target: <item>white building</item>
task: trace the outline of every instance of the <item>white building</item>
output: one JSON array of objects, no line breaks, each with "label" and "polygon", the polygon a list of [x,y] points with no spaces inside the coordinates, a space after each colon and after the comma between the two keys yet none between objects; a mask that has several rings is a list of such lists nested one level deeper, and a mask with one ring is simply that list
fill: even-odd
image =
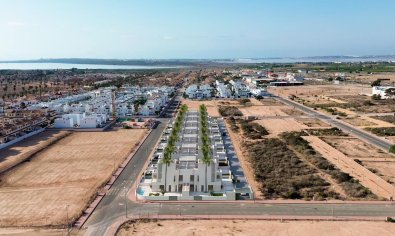
[{"label": "white building", "polygon": [[216,82],[216,88],[218,92],[218,96],[221,98],[231,98],[232,96],[231,90],[230,90],[228,86],[223,83],[218,81],[217,79]]},{"label": "white building", "polygon": [[202,99],[211,98],[212,96],[212,92],[213,88],[209,85],[205,84],[202,85],[192,84],[185,90],[185,92],[188,98],[193,99]]},{"label": "white building", "polygon": [[108,120],[108,116],[104,114],[96,114],[86,115],[86,113],[81,113],[83,114],[65,114],[60,118],[55,119],[54,126],[54,128],[95,128],[102,127]]},{"label": "white building", "polygon": [[[165,130],[159,143],[151,163],[144,175],[151,177],[142,181],[139,188],[149,187],[144,196],[148,199],[151,193],[155,194],[165,192],[167,196],[175,196],[181,200],[194,200],[196,196],[210,197],[211,193],[218,193],[222,196],[223,200],[235,200],[235,195],[232,177],[229,167],[229,163],[223,142],[221,133],[216,119],[209,118],[208,120],[212,159],[209,165],[202,161],[203,156],[200,145],[200,118],[198,111],[189,111],[186,116],[180,134],[180,138],[175,144],[177,151],[171,155],[172,160],[170,164],[164,164],[162,160],[168,139],[172,131],[173,124],[169,124]],[[158,200],[162,199],[159,196]]]},{"label": "white building", "polygon": [[54,122],[54,128],[74,128],[74,123],[72,118],[68,117],[63,117],[59,118],[56,118]]},{"label": "white building", "polygon": [[379,95],[381,99],[388,99],[393,97],[388,96],[386,92],[389,89],[395,89],[395,86],[373,86],[372,89],[372,95]]},{"label": "white building", "polygon": [[230,83],[232,85],[231,89],[233,94],[233,97],[238,98],[246,98],[251,97],[251,93],[249,87],[242,82],[243,81],[237,80],[238,81],[231,80]]}]

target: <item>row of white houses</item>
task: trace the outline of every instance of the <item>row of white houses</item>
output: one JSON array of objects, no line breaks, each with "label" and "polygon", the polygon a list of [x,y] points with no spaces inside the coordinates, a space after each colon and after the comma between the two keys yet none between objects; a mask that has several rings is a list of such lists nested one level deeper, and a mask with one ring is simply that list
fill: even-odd
[{"label": "row of white houses", "polygon": [[180,200],[196,200],[196,197],[205,199],[214,198],[213,193],[216,193],[217,200],[235,200],[235,193],[228,159],[220,130],[216,119],[208,117],[209,134],[210,138],[212,159],[209,164],[203,162],[203,157],[201,144],[200,121],[199,113],[196,111],[189,111],[184,119],[176,146],[176,151],[171,156],[172,161],[169,165],[162,162],[164,151],[173,128],[173,123],[169,124],[164,131],[151,162],[146,171],[137,191],[138,198],[157,200],[169,200],[172,196]]},{"label": "row of white houses", "polygon": [[200,85],[194,84],[190,85],[185,91],[185,96],[191,99],[205,99],[214,97],[221,98],[248,98],[252,96],[263,96],[267,93],[265,88],[258,88],[255,86],[250,86],[245,83],[241,80],[232,80],[227,84],[226,84],[217,80],[215,82],[215,87],[209,86],[211,85],[205,84]]}]

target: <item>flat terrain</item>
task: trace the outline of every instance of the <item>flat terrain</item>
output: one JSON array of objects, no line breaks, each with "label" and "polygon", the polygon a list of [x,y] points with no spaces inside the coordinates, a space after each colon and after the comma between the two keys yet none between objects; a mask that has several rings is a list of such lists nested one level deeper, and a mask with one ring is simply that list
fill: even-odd
[{"label": "flat terrain", "polygon": [[103,185],[111,176],[115,166],[122,162],[135,147],[147,131],[143,129],[127,130],[123,129],[105,132],[82,132],[74,133],[36,154],[34,158],[1,175],[0,192],[0,226],[30,226],[59,225],[66,223],[66,206],[68,205],[68,213],[69,219],[78,217],[97,192],[99,187]]},{"label": "flat terrain", "polygon": [[210,235],[249,235],[253,236],[257,235],[300,236],[314,236],[318,235],[323,236],[329,235],[344,236],[356,235],[361,236],[374,236],[378,235],[383,236],[391,236],[395,231],[395,224],[380,222],[354,222],[304,221],[286,221],[282,222],[276,221],[244,220],[201,220],[197,221],[191,220],[167,220],[162,221],[142,223],[144,222],[138,222],[124,225],[120,230],[118,236],[125,236],[134,235],[138,236],[159,235],[208,235],[208,231]]},{"label": "flat terrain", "polygon": [[35,135],[13,145],[7,148],[0,151],[0,173],[31,157],[35,153],[51,144],[56,141],[68,135],[71,132],[65,131],[45,131]]},{"label": "flat terrain", "polygon": [[395,155],[393,154],[387,153],[377,148],[358,139],[350,137],[346,137],[342,138],[338,137],[324,137],[323,140],[340,151],[348,157],[355,160],[359,160],[363,166],[367,168],[375,173],[388,182],[395,183]]},{"label": "flat terrain", "polygon": [[345,173],[350,175],[359,180],[360,183],[367,188],[368,188],[376,195],[380,197],[384,198],[388,200],[393,194],[394,187],[382,178],[368,170],[368,169],[359,164],[354,160],[348,157],[322,140],[318,137],[312,136],[307,136],[303,138],[308,141],[313,148],[334,165]]},{"label": "flat terrain", "polygon": [[202,101],[185,99],[181,101],[183,102],[182,103],[187,105],[190,110],[199,110],[199,106],[203,104],[207,107],[207,111],[210,116],[215,117],[220,117],[220,115],[218,111],[218,104],[217,106],[218,101],[213,100],[207,101]]},{"label": "flat terrain", "polygon": [[297,122],[295,119],[291,118],[274,118],[272,119],[265,119],[254,121],[257,123],[268,129],[270,136],[268,137],[276,137],[280,134],[284,132],[296,131],[300,131],[309,127],[307,126],[302,123]]}]

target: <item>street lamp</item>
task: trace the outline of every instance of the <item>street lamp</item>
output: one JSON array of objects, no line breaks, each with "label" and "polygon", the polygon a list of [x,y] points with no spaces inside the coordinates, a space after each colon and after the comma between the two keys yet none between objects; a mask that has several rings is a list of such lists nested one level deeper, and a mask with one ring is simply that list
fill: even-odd
[{"label": "street lamp", "polygon": [[69,205],[66,205],[66,224],[67,228],[66,226],[67,230],[67,235],[70,236],[69,223],[68,211]]},{"label": "street lamp", "polygon": [[124,186],[124,190],[125,196],[124,195],[125,205],[125,217],[127,218],[128,217],[127,208],[127,193],[126,186]]}]

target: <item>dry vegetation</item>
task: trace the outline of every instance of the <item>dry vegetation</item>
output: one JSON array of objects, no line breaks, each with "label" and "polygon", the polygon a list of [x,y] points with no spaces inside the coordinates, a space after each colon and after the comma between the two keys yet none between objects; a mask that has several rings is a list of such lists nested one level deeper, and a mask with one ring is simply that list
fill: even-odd
[{"label": "dry vegetation", "polygon": [[235,106],[219,106],[218,109],[219,113],[224,117],[235,116],[243,116],[243,113]]},{"label": "dry vegetation", "polygon": [[385,180],[390,183],[395,183],[395,155],[387,153],[377,148],[358,139],[350,137],[343,138],[331,137],[326,137],[322,139],[330,145],[340,151],[348,157],[354,160],[361,165],[367,168],[378,175]]},{"label": "dry vegetation", "polygon": [[[295,132],[290,133],[284,133],[282,136],[286,142],[290,145],[305,158],[308,162],[312,164],[316,167],[323,172],[327,174],[340,186],[347,196],[346,197],[354,199],[375,199],[376,197],[370,190],[360,184],[358,180],[353,178],[348,174],[343,172],[338,168],[317,152],[315,150],[302,136],[307,136],[307,133]],[[340,132],[339,136],[343,136]],[[334,129],[330,129],[331,132]]]},{"label": "dry vegetation", "polygon": [[297,236],[314,236],[318,235],[323,236],[342,236],[359,235],[363,236],[374,235],[387,236],[392,235],[395,230],[395,224],[380,222],[367,222],[345,221],[340,222],[328,221],[286,221],[282,222],[278,221],[246,220],[165,220],[161,221],[135,221],[127,223],[121,226],[117,235],[122,236],[141,236],[164,235],[190,235],[203,236],[208,235],[208,230],[211,235],[233,235],[254,236],[258,235],[269,236],[277,235],[278,236],[286,236],[290,235]]},{"label": "dry vegetation", "polygon": [[78,217],[95,195],[97,191],[111,176],[115,166],[122,162],[136,146],[146,131],[141,129],[131,130],[122,129],[106,132],[84,132],[74,133],[36,154],[30,161],[24,163],[1,175],[0,192],[0,226],[30,226],[61,225],[65,223],[65,215],[66,205],[69,205],[69,219]]},{"label": "dry vegetation", "polygon": [[244,143],[244,147],[248,150],[254,169],[256,179],[261,185],[260,189],[264,197],[270,199],[282,198],[289,199],[318,199],[337,198],[339,197],[337,193],[330,190],[329,189],[330,184],[320,177],[313,168],[300,160],[298,156],[291,151],[284,142],[278,139],[272,138],[252,143],[248,142]]}]

